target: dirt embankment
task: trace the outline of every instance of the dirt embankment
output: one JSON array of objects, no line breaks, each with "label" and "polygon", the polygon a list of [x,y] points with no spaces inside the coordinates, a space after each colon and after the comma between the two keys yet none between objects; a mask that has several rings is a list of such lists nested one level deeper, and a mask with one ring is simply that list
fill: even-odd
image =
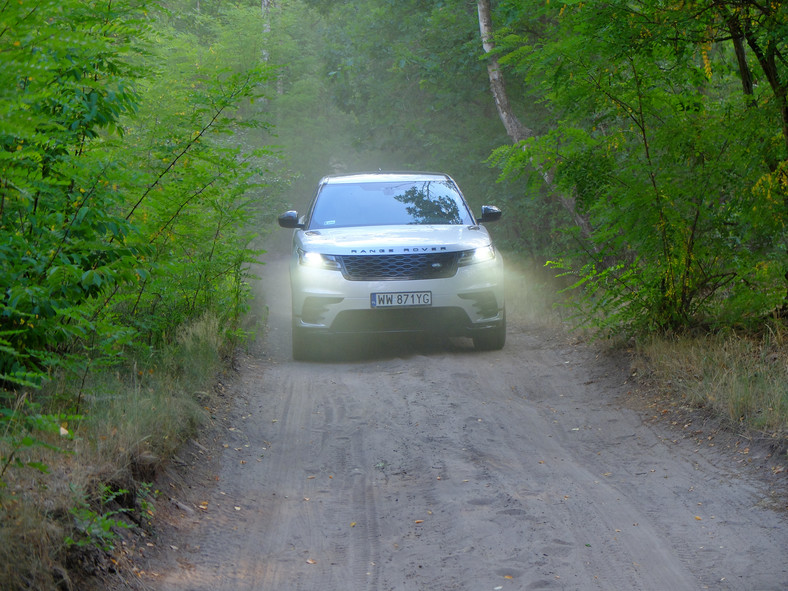
[{"label": "dirt embankment", "polygon": [[785,473],[769,481],[756,477],[740,451],[686,435],[626,404],[637,394],[626,369],[613,359],[543,330],[536,332],[514,318],[504,351],[479,354],[463,341],[432,345],[411,341],[381,341],[325,363],[296,363],[289,359],[289,311],[284,258],[274,253],[263,271],[270,311],[269,328],[260,352],[240,359],[237,377],[227,388],[227,408],[219,412],[212,434],[180,455],[186,465],[171,471],[159,514],[167,524],[135,563],[143,587],[163,591],[531,590],[536,589],[623,590],[788,589],[788,521],[778,487],[785,487]]}]

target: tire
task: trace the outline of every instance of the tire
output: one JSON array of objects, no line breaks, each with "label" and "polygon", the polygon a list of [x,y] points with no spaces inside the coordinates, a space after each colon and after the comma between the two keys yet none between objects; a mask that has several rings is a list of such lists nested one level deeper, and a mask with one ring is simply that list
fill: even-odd
[{"label": "tire", "polygon": [[502,349],[506,341],[506,316],[504,312],[501,324],[495,328],[479,332],[472,336],[474,347],[478,351],[493,351]]},{"label": "tire", "polygon": [[306,361],[313,360],[316,355],[316,347],[304,330],[294,325],[292,329],[292,356],[295,361]]}]

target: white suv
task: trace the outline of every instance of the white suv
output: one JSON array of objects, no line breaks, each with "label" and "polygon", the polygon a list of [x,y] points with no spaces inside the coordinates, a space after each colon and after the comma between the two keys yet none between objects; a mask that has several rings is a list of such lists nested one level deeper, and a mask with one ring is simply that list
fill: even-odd
[{"label": "white suv", "polygon": [[291,210],[278,217],[279,226],[294,229],[291,268],[293,337],[292,349],[295,360],[315,357],[318,341],[325,336],[344,334],[422,332],[471,337],[477,350],[495,350],[504,347],[506,335],[503,262],[486,229],[478,223],[498,220],[502,211],[492,206],[483,206],[480,219],[475,219],[454,180],[443,173],[388,173],[382,172],[323,177],[306,215]]}]

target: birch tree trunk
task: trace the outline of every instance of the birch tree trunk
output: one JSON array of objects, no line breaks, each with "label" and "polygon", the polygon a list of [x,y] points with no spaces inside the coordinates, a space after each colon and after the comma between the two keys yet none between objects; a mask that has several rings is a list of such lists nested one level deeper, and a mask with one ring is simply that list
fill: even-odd
[{"label": "birch tree trunk", "polygon": [[[491,90],[499,116],[510,138],[516,143],[534,136],[533,130],[524,125],[514,113],[509,101],[503,76],[497,57],[493,52],[495,48],[494,35],[492,23],[490,0],[477,0],[477,4],[480,32],[483,46],[487,59],[487,67]],[[556,196],[563,206],[570,214],[586,238],[591,237],[591,229],[589,221],[576,210],[576,197],[559,190],[554,183],[554,170],[545,168],[530,161],[542,177],[550,192]]]},{"label": "birch tree trunk", "polygon": [[261,13],[263,21],[262,35],[263,37],[262,59],[265,64],[269,61],[270,53],[267,45],[269,41],[271,31],[270,16],[270,7],[273,0],[261,0]]},{"label": "birch tree trunk", "polygon": [[[272,43],[271,38],[271,9],[276,8],[276,4],[275,0],[261,0],[261,13],[263,25],[262,28],[262,36],[263,40],[261,54],[261,58],[264,64],[269,63],[270,57],[269,43]],[[276,75],[276,91],[278,95],[284,95],[284,81],[282,75]],[[264,103],[267,99],[261,99]]]},{"label": "birch tree trunk", "polygon": [[504,80],[497,57],[491,53],[495,48],[491,15],[490,0],[477,0],[480,33],[484,50],[488,57],[487,62],[487,68],[491,89],[499,116],[510,138],[516,143],[533,136],[533,131],[525,127],[514,113],[509,102]]}]

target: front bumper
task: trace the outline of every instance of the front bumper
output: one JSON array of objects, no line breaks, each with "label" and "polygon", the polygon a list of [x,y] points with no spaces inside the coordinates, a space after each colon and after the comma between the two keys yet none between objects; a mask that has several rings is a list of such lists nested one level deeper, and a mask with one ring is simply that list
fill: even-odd
[{"label": "front bumper", "polygon": [[[399,333],[416,332],[440,333],[450,336],[471,336],[475,333],[499,327],[504,321],[503,263],[500,255],[491,261],[460,267],[454,276],[440,279],[410,280],[350,281],[338,271],[305,267],[294,260],[291,266],[292,307],[294,328],[306,332],[317,334]],[[415,292],[428,291],[432,294],[430,307],[372,308],[370,304],[370,293]]]}]

